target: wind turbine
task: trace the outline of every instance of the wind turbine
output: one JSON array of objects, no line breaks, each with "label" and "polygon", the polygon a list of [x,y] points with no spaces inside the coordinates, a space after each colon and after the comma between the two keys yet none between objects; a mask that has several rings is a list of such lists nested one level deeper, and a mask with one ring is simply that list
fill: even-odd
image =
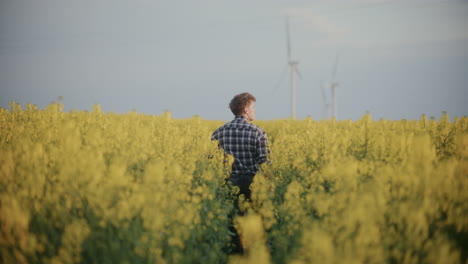
[{"label": "wind turbine", "polygon": [[332,72],[330,86],[331,95],[332,99],[332,115],[336,120],[337,116],[337,112],[336,97],[336,89],[339,85],[339,83],[335,81],[336,74],[338,65],[339,56],[337,53],[335,60],[334,66]]},{"label": "wind turbine", "polygon": [[322,98],[324,106],[323,115],[325,119],[328,119],[330,114],[330,103],[328,101],[326,94],[325,86],[323,82],[322,81],[320,88],[321,86],[321,90]]},{"label": "wind turbine", "polygon": [[299,61],[295,60],[292,59],[291,50],[290,38],[289,21],[289,17],[286,17],[286,24],[287,46],[287,54],[288,62],[290,69],[290,77],[291,97],[291,101],[290,105],[291,109],[291,115],[292,119],[296,119],[296,78],[295,80],[296,73],[300,79],[302,77],[298,69],[298,65]]}]

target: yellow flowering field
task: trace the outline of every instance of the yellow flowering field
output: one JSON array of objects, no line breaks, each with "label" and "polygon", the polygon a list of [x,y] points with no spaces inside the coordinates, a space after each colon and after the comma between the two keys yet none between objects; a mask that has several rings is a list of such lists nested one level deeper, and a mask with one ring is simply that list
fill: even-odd
[{"label": "yellow flowering field", "polygon": [[[268,134],[271,154],[270,161],[254,179],[251,202],[240,200],[241,217],[234,212],[233,198],[238,189],[224,183],[232,157],[226,163],[223,153],[210,138],[212,132],[224,122],[203,120],[197,116],[189,119],[173,119],[169,112],[159,116],[130,112],[126,114],[104,113],[97,104],[92,111],[63,111],[62,103],[53,103],[43,109],[29,104],[23,107],[12,102],[9,109],[0,108],[0,263],[391,263],[467,263],[468,251],[468,117],[452,119],[444,112],[438,120],[421,116],[420,120],[377,121],[367,114],[359,120],[288,120],[256,121]],[[244,255],[233,254],[232,231],[231,225],[235,227],[243,243]]]}]

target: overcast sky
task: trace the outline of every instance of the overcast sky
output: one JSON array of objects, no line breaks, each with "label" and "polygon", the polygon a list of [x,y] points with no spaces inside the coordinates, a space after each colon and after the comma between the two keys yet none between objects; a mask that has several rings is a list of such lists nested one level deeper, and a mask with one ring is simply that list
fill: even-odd
[{"label": "overcast sky", "polygon": [[349,0],[269,1],[241,0],[231,1],[209,0],[164,1],[136,0],[80,0],[74,1],[52,0],[0,0],[0,106],[7,109],[11,100],[22,104],[33,103],[42,108],[62,95],[65,110],[91,110],[93,104],[100,104],[104,111],[125,113],[134,109],[138,112],[158,115],[168,109],[175,118],[187,118],[197,114],[206,119],[230,120],[232,116],[228,108],[229,101],[237,93],[248,91],[257,97],[257,119],[287,118],[290,114],[290,90],[286,46],[285,18],[289,15],[292,57],[297,60],[302,79],[297,80],[297,118],[309,116],[317,120],[327,116],[321,88],[325,87],[325,97],[329,103],[331,99],[328,88],[335,59],[339,55],[335,80],[339,84],[336,95],[338,119],[358,119],[368,110],[375,119],[417,119],[422,114],[439,118],[442,111],[447,111],[451,117],[468,115],[468,0]]}]

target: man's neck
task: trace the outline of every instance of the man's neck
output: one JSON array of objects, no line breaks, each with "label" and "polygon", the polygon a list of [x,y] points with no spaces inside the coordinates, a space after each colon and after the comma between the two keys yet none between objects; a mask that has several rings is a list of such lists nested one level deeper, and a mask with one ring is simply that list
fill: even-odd
[{"label": "man's neck", "polygon": [[250,121],[247,115],[245,114],[239,116],[242,117],[249,122],[250,122]]}]

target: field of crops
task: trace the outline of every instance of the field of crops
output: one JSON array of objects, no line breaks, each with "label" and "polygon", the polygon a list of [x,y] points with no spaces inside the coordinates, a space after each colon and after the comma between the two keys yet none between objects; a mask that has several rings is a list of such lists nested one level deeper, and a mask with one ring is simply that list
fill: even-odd
[{"label": "field of crops", "polygon": [[[233,197],[237,189],[223,183],[230,169],[216,143],[210,141],[211,133],[224,122],[203,120],[196,116],[186,120],[172,119],[170,113],[157,116],[132,112],[125,114],[103,113],[97,104],[92,111],[63,112],[63,104],[54,103],[40,110],[34,105],[22,106],[12,103],[10,109],[0,108],[0,263],[361,263],[468,263],[468,117],[451,119],[444,113],[438,119],[422,117],[418,120],[377,121],[366,115],[356,121],[275,120],[254,122],[267,132],[271,150],[270,161],[254,179],[252,202],[240,201],[240,208],[245,212],[241,217],[234,213]],[[233,253],[231,225],[235,226],[242,239],[245,250],[243,255]]]}]

